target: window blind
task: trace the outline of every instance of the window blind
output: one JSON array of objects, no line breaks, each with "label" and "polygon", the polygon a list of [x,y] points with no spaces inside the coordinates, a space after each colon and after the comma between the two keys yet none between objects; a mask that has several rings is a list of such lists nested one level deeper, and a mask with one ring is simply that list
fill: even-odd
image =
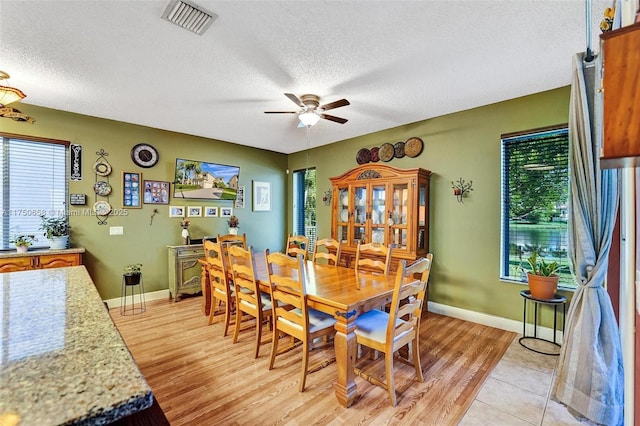
[{"label": "window blind", "polygon": [[[549,261],[555,260],[563,264],[568,264],[567,251],[567,207],[569,188],[569,151],[568,128],[548,130],[510,137],[502,137],[502,247],[501,278],[522,281],[527,280],[520,266],[526,265],[526,259],[535,251]],[[573,281],[570,276],[560,278],[562,284],[573,286]]]},{"label": "window blind", "polygon": [[38,240],[34,243],[34,247],[47,247],[49,243],[40,229],[41,215],[54,216],[66,215],[66,203],[68,188],[66,177],[67,165],[66,159],[67,145],[42,141],[35,141],[3,136],[0,162],[2,169],[2,196],[3,220],[0,238],[3,249],[14,248],[13,244],[8,242],[16,235],[35,235]]}]

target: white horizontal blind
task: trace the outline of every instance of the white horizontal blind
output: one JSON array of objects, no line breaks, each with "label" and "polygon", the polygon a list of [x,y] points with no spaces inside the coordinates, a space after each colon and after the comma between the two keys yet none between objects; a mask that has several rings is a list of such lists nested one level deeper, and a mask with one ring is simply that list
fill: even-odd
[{"label": "white horizontal blind", "polygon": [[68,188],[66,179],[67,173],[67,147],[62,144],[25,140],[2,136],[2,149],[0,162],[2,169],[2,198],[3,218],[0,238],[4,249],[16,247],[9,240],[18,235],[35,235],[38,240],[32,247],[48,247],[49,243],[39,228],[41,222],[40,215],[59,216],[66,215],[66,203]]},{"label": "white horizontal blind", "polygon": [[[569,144],[567,127],[558,129],[537,131],[512,137],[502,137],[502,244],[501,279],[527,281],[521,266],[527,267],[526,259],[535,251],[548,262],[556,261],[563,265],[569,266],[567,247],[567,214],[569,187]],[[567,266],[566,271],[560,278],[560,284],[569,287],[574,287],[575,283]]]}]

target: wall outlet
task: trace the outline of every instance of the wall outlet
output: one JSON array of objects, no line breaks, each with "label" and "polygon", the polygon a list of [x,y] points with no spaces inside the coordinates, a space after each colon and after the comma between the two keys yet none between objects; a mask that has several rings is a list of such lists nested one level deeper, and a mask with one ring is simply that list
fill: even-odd
[{"label": "wall outlet", "polygon": [[111,226],[109,230],[110,231],[110,235],[123,235],[123,226]]}]

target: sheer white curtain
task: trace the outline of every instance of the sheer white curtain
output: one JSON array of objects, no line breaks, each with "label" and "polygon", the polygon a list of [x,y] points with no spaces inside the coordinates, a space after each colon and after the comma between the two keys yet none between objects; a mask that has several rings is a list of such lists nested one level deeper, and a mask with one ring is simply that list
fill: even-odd
[{"label": "sheer white curtain", "polygon": [[599,166],[600,126],[597,122],[592,133],[592,117],[602,117],[599,113],[590,114],[589,104],[597,110],[601,104],[593,100],[594,66],[587,70],[583,67],[583,54],[576,54],[574,60],[569,120],[571,187],[569,241],[570,256],[579,285],[570,305],[557,374],[554,384],[553,395],[556,400],[566,405],[573,414],[606,425],[621,425],[623,421],[623,369],[620,336],[610,299],[603,285],[606,277],[611,239],[617,213],[619,194],[618,174],[616,169],[602,171]]}]

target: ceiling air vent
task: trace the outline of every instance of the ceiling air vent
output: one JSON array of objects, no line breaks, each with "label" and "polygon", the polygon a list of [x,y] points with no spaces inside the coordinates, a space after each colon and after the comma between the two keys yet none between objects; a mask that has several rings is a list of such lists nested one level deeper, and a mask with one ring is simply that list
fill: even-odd
[{"label": "ceiling air vent", "polygon": [[162,16],[162,18],[179,26],[195,33],[199,35],[203,34],[218,16],[214,13],[207,10],[187,0],[172,0],[167,7]]}]

